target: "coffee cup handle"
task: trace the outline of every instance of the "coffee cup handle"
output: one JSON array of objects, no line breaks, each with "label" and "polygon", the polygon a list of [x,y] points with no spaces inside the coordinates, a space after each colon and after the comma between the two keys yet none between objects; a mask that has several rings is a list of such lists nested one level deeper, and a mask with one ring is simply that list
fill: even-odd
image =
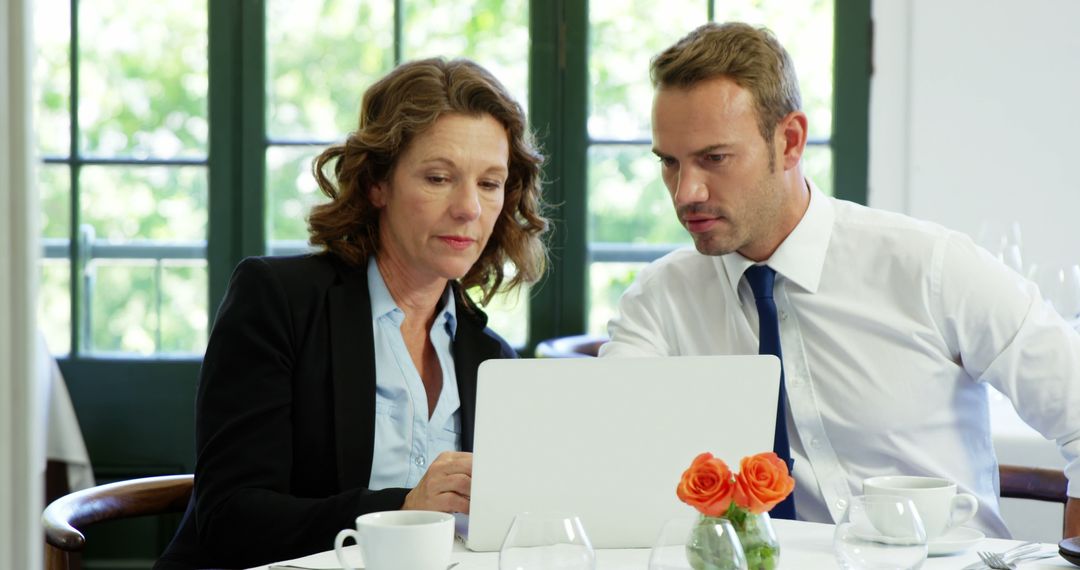
[{"label": "coffee cup handle", "polygon": [[343,570],[356,570],[345,561],[345,557],[343,551],[344,543],[347,538],[352,537],[359,544],[360,537],[359,533],[353,529],[342,529],[337,535],[335,539],[334,548],[337,559]]},{"label": "coffee cup handle", "polygon": [[965,493],[958,493],[950,500],[950,518],[948,528],[954,528],[962,525],[972,519],[978,510],[978,502],[975,496]]}]

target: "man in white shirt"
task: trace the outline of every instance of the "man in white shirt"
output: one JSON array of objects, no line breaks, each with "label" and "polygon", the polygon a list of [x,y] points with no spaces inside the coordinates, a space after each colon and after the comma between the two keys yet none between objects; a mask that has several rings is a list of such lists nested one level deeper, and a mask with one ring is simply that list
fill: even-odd
[{"label": "man in white shirt", "polygon": [[[986,384],[1008,395],[1024,420],[1057,443],[1066,459],[1070,498],[1080,494],[1080,425],[1080,336],[1049,308],[1032,285],[960,234],[933,224],[831,198],[805,179],[800,165],[808,134],[792,60],[771,33],[738,23],[703,25],[652,60],[651,73],[655,91],[652,121],[654,150],[679,218],[692,235],[697,249],[676,251],[644,269],[622,299],[601,356],[727,354],[758,353],[758,303],[743,273],[753,265],[766,265],[776,274],[772,285],[787,395],[786,426],[796,481],[795,506],[800,520],[836,522],[865,478],[888,473],[946,477],[977,497],[981,508],[970,524],[993,536],[1009,536],[997,504],[997,464],[991,441]],[[1080,502],[1070,499],[1066,509],[1066,536],[1080,535]],[[719,412],[738,402],[717,402]]]}]

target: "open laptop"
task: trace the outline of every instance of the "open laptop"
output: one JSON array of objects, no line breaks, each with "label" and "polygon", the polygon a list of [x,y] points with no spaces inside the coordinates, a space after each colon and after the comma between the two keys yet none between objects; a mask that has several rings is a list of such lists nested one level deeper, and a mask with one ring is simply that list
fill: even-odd
[{"label": "open laptop", "polygon": [[777,357],[753,355],[621,358],[488,360],[479,367],[470,514],[465,538],[468,548],[478,551],[498,550],[516,513],[529,511],[578,514],[595,548],[630,548],[651,546],[665,520],[675,516],[696,516],[693,508],[680,502],[674,494],[682,473],[697,454],[708,451],[724,460],[734,471],[743,456],[772,450],[780,367]]}]

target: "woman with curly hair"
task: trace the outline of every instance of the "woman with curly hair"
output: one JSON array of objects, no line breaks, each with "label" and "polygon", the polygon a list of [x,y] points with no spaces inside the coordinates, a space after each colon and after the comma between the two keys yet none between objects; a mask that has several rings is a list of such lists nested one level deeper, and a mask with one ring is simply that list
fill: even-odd
[{"label": "woman with curly hair", "polygon": [[540,155],[533,144],[522,109],[491,74],[469,60],[429,59],[402,64],[365,92],[356,131],[315,159],[312,172],[329,201],[314,208],[309,217],[310,242],[321,250],[304,256],[245,258],[235,271],[213,328],[201,372],[196,409],[197,452],[194,494],[175,538],[156,568],[247,567],[324,550],[332,545],[335,534],[363,513],[401,508],[468,513],[477,368],[486,359],[516,357],[509,344],[485,326],[487,318],[468,295],[473,290],[485,304],[494,294],[540,278],[547,256],[540,238],[548,225],[541,212]]}]

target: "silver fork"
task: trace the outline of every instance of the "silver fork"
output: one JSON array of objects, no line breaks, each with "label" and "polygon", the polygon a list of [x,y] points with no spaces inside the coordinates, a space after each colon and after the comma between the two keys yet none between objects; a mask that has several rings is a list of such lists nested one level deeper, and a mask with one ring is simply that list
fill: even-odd
[{"label": "silver fork", "polygon": [[[996,553],[1007,563],[1012,561],[1016,558],[1028,555],[1039,550],[1043,546],[1036,542],[1026,542],[999,553]],[[984,570],[988,565],[984,562],[977,562],[964,567],[962,570]],[[985,551],[986,554],[996,554],[989,551]]]},{"label": "silver fork", "polygon": [[1015,570],[1015,565],[1006,562],[999,553],[979,551],[977,554],[984,564],[991,569],[996,570]]},{"label": "silver fork", "polygon": [[1059,556],[1057,552],[1051,551],[1038,552],[1036,548],[1036,551],[1029,550],[1023,551],[1017,551],[1011,554],[1007,553],[980,552],[978,553],[985,567],[995,570],[1014,570],[1020,563]]}]

